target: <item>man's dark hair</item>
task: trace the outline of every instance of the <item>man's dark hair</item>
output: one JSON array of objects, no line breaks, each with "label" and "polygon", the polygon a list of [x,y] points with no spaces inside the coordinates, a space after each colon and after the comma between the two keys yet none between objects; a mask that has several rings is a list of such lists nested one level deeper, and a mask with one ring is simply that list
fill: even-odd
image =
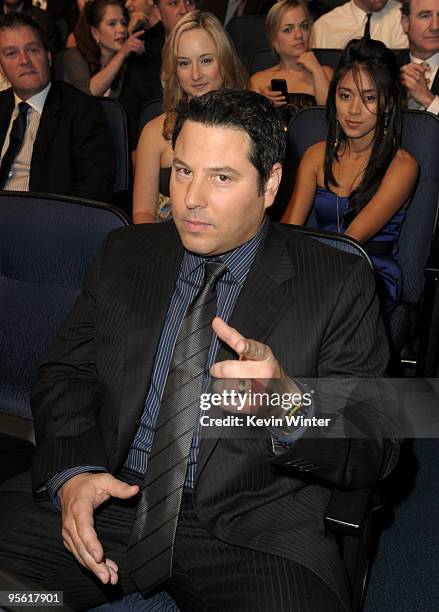
[{"label": "man's dark hair", "polygon": [[39,37],[45,50],[48,51],[49,49],[47,38],[45,33],[41,26],[28,14],[21,12],[14,12],[0,15],[0,31],[1,31],[23,27],[29,27],[33,29]]},{"label": "man's dark hair", "polygon": [[403,16],[409,16],[411,12],[411,0],[401,0],[401,5],[400,9]]},{"label": "man's dark hair", "polygon": [[283,122],[279,114],[265,97],[252,91],[229,89],[223,89],[210,92],[200,97],[193,97],[190,101],[180,103],[176,109],[177,115],[172,141],[174,147],[179,134],[185,121],[189,120],[209,126],[235,129],[244,132],[248,138],[250,147],[249,159],[258,171],[258,188],[260,193],[264,192],[265,185],[271,173],[273,165],[278,162],[283,163],[286,145],[286,136]]}]

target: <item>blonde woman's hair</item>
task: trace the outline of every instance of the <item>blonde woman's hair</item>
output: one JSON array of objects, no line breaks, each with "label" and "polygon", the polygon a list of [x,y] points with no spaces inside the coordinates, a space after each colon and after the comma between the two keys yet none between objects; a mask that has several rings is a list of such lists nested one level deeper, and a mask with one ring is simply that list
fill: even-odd
[{"label": "blonde woman's hair", "polygon": [[248,89],[248,76],[239,58],[232,42],[221,23],[212,13],[197,10],[187,14],[178,22],[169,35],[163,48],[161,78],[164,89],[164,102],[163,106],[166,116],[163,131],[163,135],[166,140],[171,139],[175,121],[175,109],[178,103],[188,97],[180,85],[177,74],[177,66],[178,46],[181,36],[185,32],[196,29],[203,29],[210,35],[214,42],[216,47],[220,72],[223,79],[223,88]]},{"label": "blonde woman's hair", "polygon": [[312,23],[312,20],[306,0],[282,0],[275,3],[271,8],[267,15],[265,23],[265,27],[267,40],[272,51],[272,52],[279,61],[280,57],[275,47],[275,40],[279,31],[281,22],[285,14],[289,9],[297,7],[302,7],[304,10],[308,20]]}]

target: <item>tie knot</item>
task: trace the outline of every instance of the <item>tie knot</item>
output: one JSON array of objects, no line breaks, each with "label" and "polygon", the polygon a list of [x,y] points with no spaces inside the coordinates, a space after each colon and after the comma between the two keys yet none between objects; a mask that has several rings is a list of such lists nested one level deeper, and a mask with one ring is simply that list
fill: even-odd
[{"label": "tie knot", "polygon": [[226,266],[223,262],[219,261],[210,261],[205,264],[205,276],[204,285],[213,285],[218,281],[220,277],[224,275],[227,270]]},{"label": "tie knot", "polygon": [[28,103],[21,101],[18,105],[19,114],[24,115],[22,114],[26,115],[28,110],[30,107]]}]

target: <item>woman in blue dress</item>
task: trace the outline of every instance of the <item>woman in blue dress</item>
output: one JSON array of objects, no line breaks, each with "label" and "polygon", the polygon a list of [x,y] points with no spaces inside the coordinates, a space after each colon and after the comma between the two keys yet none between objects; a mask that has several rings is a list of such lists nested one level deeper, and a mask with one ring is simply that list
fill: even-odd
[{"label": "woman in blue dress", "polygon": [[351,40],[344,51],[329,89],[327,105],[328,139],[311,146],[304,155],[297,172],[294,189],[282,221],[301,225],[305,223],[313,206],[316,224],[319,228],[347,234],[363,244],[373,260],[376,273],[378,290],[385,312],[390,312],[398,303],[402,281],[398,258],[398,237],[405,218],[405,209],[408,204],[418,176],[418,164],[410,154],[399,147],[401,130],[401,93],[396,62],[392,53],[379,41],[367,39]]}]

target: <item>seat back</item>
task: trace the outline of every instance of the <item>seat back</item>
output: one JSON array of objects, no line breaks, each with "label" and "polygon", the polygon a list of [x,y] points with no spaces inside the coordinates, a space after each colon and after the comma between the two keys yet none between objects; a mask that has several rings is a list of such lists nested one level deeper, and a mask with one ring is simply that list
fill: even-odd
[{"label": "seat back", "polygon": [[112,230],[127,225],[127,221],[122,212],[110,206],[76,199],[37,194],[13,192],[0,192],[0,347],[0,412],[31,418],[29,399],[30,388],[35,379],[37,366],[46,354],[52,338],[72,307],[93,257],[107,234]]},{"label": "seat back", "polygon": [[265,16],[261,15],[247,15],[233,18],[228,24],[226,29],[232,40],[236,48],[238,54],[245,67],[247,68],[251,59],[257,52],[268,47],[265,31]]},{"label": "seat back", "polygon": [[113,140],[116,163],[116,174],[112,192],[116,194],[127,191],[130,184],[130,164],[127,123],[125,112],[121,104],[113,98],[105,97],[100,97],[99,99],[110,127]]},{"label": "seat back", "polygon": [[163,113],[163,98],[156,98],[149,101],[140,113],[138,129],[138,135],[140,136],[142,130],[145,125],[150,121],[158,116]]},{"label": "seat back", "polygon": [[248,64],[248,72],[250,76],[257,72],[265,70],[275,65],[277,61],[270,48],[257,51],[250,60]]}]

